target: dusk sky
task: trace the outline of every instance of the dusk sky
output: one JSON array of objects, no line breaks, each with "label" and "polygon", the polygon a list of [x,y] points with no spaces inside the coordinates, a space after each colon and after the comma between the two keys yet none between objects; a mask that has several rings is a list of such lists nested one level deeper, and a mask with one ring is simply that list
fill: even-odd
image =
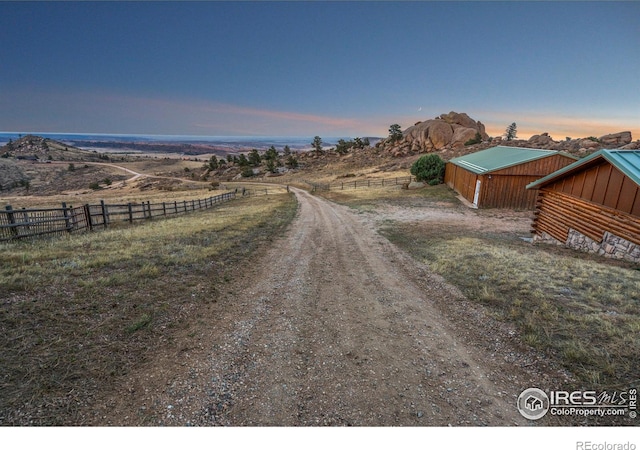
[{"label": "dusk sky", "polygon": [[490,135],[500,136],[511,122],[517,122],[519,138],[548,131],[555,140],[629,130],[640,140],[640,2],[393,2],[371,1],[329,2],[149,2],[0,2],[0,131],[78,133],[291,136],[387,136],[390,124],[398,123],[403,128],[450,111],[464,112],[485,124]]}]

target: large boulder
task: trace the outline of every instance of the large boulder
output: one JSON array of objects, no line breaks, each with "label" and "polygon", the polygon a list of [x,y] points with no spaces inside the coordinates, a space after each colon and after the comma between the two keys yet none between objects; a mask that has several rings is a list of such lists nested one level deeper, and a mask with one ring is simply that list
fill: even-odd
[{"label": "large boulder", "polygon": [[535,148],[539,147],[553,145],[557,143],[549,136],[549,134],[545,132],[540,135],[534,135],[530,137],[528,141],[531,145],[531,146]]},{"label": "large boulder", "polygon": [[632,142],[632,136],[630,131],[624,131],[622,132],[600,136],[599,140],[603,146],[608,147],[612,147],[616,148],[619,147],[624,146]]},{"label": "large boulder", "polygon": [[472,119],[465,113],[457,113],[453,111],[447,114],[442,114],[439,118],[447,123],[460,125],[467,128],[477,128],[477,122]]},{"label": "large boulder", "polygon": [[454,131],[452,141],[452,146],[456,147],[465,145],[464,143],[475,138],[479,130],[475,128],[469,127],[465,127],[461,125],[456,125],[452,125]]},{"label": "large boulder", "polygon": [[406,129],[403,133],[404,140],[413,149],[418,149],[424,151],[440,150],[446,147],[452,147],[463,146],[465,142],[475,138],[478,133],[482,139],[489,139],[483,124],[470,118],[467,114],[463,113],[450,112],[442,115],[436,118],[417,123],[413,126]]},{"label": "large boulder", "polygon": [[596,149],[600,148],[600,143],[592,139],[587,138],[579,140],[579,144],[580,148],[584,148],[589,150]]},{"label": "large boulder", "polygon": [[640,140],[637,140],[621,147],[620,148],[620,149],[629,150],[633,150],[640,149]]}]

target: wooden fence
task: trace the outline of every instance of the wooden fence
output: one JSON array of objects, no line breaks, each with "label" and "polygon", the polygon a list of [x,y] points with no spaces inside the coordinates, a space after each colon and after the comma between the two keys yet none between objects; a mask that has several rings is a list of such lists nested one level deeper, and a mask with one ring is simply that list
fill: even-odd
[{"label": "wooden fence", "polygon": [[149,202],[118,204],[106,204],[103,200],[98,204],[88,204],[78,207],[69,207],[64,203],[58,208],[36,209],[13,209],[10,205],[0,212],[0,241],[6,241],[52,234],[56,234],[101,228],[106,228],[111,224],[118,222],[126,222],[133,223],[134,221],[145,220],[193,211],[210,208],[217,204],[228,201],[236,197],[235,191],[203,199],[190,200],[156,203]]},{"label": "wooden fence", "polygon": [[317,183],[305,180],[304,183],[311,185],[314,191],[322,191],[339,190],[363,188],[382,187],[401,185],[407,184],[413,182],[413,177],[409,176],[405,177],[401,177],[381,179],[368,179],[349,181],[337,181],[330,183]]}]

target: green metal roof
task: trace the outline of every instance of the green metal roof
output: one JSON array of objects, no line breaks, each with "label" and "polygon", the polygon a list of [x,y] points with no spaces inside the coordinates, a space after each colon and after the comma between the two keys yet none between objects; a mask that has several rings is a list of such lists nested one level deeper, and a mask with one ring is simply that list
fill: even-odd
[{"label": "green metal roof", "polygon": [[477,174],[483,174],[495,171],[561,153],[557,151],[503,146],[498,146],[474,153],[451,159],[449,162]]},{"label": "green metal roof", "polygon": [[615,150],[603,149],[579,160],[526,186],[527,189],[539,188],[560,178],[568,174],[576,172],[599,159],[603,159],[607,161],[640,186],[640,150]]}]

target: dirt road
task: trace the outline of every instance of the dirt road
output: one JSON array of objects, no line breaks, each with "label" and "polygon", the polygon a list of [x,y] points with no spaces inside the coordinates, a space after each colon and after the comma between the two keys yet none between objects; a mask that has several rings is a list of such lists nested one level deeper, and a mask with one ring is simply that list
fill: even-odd
[{"label": "dirt road", "polygon": [[460,293],[377,234],[369,222],[347,208],[296,189],[300,212],[288,232],[267,251],[231,292],[218,302],[209,316],[200,318],[201,327],[189,334],[191,344],[181,344],[149,362],[144,370],[131,376],[121,390],[96,410],[89,423],[128,425],[354,425],[358,426],[481,425],[513,425],[526,423],[515,408],[516,397],[530,382],[516,352],[510,346],[507,333],[491,334],[482,322],[486,319],[468,307]]}]

